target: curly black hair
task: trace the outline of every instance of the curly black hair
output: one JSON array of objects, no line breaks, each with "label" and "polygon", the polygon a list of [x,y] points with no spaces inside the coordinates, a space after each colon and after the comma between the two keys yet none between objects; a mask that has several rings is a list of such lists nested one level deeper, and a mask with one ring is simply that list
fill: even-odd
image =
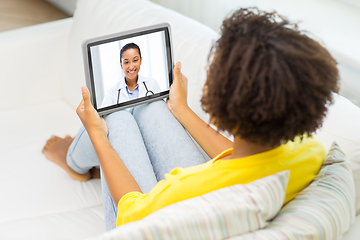
[{"label": "curly black hair", "polygon": [[339,75],[336,62],[327,50],[317,42],[298,29],[297,24],[292,24],[275,12],[268,13],[254,8],[236,10],[232,15],[224,20],[221,29],[221,37],[213,46],[209,56],[209,65],[207,80],[204,86],[204,94],[201,100],[203,109],[210,114],[211,120],[220,131],[225,130],[250,142],[267,146],[275,146],[299,136],[306,134],[310,135],[321,125],[328,106],[332,101],[332,92],[337,92]]}]

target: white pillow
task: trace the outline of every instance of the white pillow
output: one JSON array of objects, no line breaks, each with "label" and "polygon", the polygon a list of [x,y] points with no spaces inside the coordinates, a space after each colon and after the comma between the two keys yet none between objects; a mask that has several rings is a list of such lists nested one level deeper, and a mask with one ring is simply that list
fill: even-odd
[{"label": "white pillow", "polygon": [[81,97],[80,87],[85,84],[84,72],[81,45],[84,40],[95,37],[137,28],[164,22],[168,22],[171,26],[175,62],[181,61],[183,66],[182,70],[189,80],[189,90],[188,99],[189,105],[200,117],[206,121],[209,119],[200,106],[200,98],[202,94],[202,87],[206,79],[206,71],[207,57],[210,50],[211,46],[219,37],[217,33],[211,29],[193,20],[173,11],[155,4],[149,1],[139,0],[79,0],[74,15],[72,28],[69,35],[68,45],[67,60],[64,83],[64,94],[66,99],[75,107],[79,104]]},{"label": "white pillow", "polygon": [[279,173],[260,179],[244,185],[240,184],[210,192],[201,196],[185,200],[168,206],[138,221],[129,223],[121,226],[107,233],[101,235],[93,239],[101,240],[112,239],[135,239],[139,240],[146,239],[195,239],[199,240],[204,239],[208,240],[213,239],[224,239],[260,229],[267,225],[267,221],[275,216],[283,204],[290,171],[284,171]]},{"label": "white pillow", "polygon": [[357,215],[360,214],[360,108],[355,105],[345,98],[339,95],[334,94],[335,103],[329,107],[329,110],[324,122],[323,126],[315,135],[323,144],[326,149],[329,149],[333,141],[336,141],[340,146],[350,161],[354,178],[356,197],[355,206],[357,213]]},{"label": "white pillow", "polygon": [[286,205],[282,209],[275,219],[264,229],[238,237],[232,238],[237,240],[252,239],[321,239],[332,240],[341,239],[342,235],[347,231],[355,219],[355,193],[351,167],[349,161],[338,145],[334,143],[331,148],[318,175],[310,185],[291,201]]}]

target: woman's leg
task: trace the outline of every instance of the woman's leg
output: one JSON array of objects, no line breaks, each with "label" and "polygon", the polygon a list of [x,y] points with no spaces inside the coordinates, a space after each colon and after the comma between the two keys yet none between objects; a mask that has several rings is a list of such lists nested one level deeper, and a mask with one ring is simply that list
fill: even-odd
[{"label": "woman's leg", "polygon": [[65,138],[61,138],[57,136],[51,136],[51,137],[46,143],[42,151],[42,152],[46,157],[46,158],[59,166],[64,170],[74,179],[80,181],[86,181],[90,179],[91,177],[91,173],[89,172],[82,174],[75,171],[70,167],[68,165],[66,161],[66,158],[68,150],[73,140],[68,134]]},{"label": "woman's leg", "polygon": [[[145,146],[136,122],[131,114],[127,111],[119,111],[104,117],[108,127],[109,131],[108,139],[139,185],[143,192],[148,192],[156,185],[157,181],[155,177],[151,163],[147,154]],[[87,171],[93,167],[99,165],[99,163],[87,132],[81,129],[75,138],[69,149],[67,159],[68,165],[76,171],[81,173]],[[108,191],[105,181],[102,181],[102,186],[103,200],[106,224],[108,230],[115,228],[117,208],[117,204],[113,202]]]},{"label": "woman's leg", "polygon": [[145,145],[137,124],[133,116],[127,110],[115,112],[104,117],[109,130],[108,139],[136,181],[143,192],[148,193],[157,183]]},{"label": "woman's leg", "polygon": [[91,168],[95,167],[99,167],[100,165],[90,139],[84,127],[82,125],[75,137],[70,146],[68,150],[66,159],[68,166],[78,173],[83,174],[87,173]]},{"label": "woman's leg", "polygon": [[136,120],[143,138],[149,156],[156,176],[158,181],[164,178],[165,173],[169,173],[173,169],[177,167],[188,167],[204,163],[209,160],[209,157],[205,157],[202,152],[194,141],[189,135],[183,127],[171,113],[168,109],[166,103],[163,101],[157,101],[152,103],[139,106],[134,108],[133,115]]},{"label": "woman's leg", "polygon": [[102,172],[101,173],[101,181],[102,195],[103,203],[104,215],[105,219],[106,231],[109,231],[115,228],[116,228],[117,212],[117,206],[112,199]]}]

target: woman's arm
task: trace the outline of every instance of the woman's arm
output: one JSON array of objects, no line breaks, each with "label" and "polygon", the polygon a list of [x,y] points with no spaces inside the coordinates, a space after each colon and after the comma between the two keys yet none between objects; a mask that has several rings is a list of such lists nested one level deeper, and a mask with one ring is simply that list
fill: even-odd
[{"label": "woman's arm", "polygon": [[111,196],[116,204],[118,203],[122,196],[129,192],[136,191],[141,192],[141,190],[133,177],[109,142],[107,137],[108,131],[106,124],[103,118],[101,118],[91,104],[90,99],[90,93],[86,87],[82,87],[82,92],[83,98],[76,111],[82,122],[91,140],[98,158],[105,179]]},{"label": "woman's arm", "polygon": [[174,68],[174,81],[170,88],[170,95],[167,104],[169,109],[172,113],[177,119],[185,128],[195,140],[208,155],[212,159],[225,150],[231,148],[233,143],[228,139],[219,133],[211,127],[206,123],[191,110],[187,103],[187,79],[181,72],[181,65],[178,61]]}]

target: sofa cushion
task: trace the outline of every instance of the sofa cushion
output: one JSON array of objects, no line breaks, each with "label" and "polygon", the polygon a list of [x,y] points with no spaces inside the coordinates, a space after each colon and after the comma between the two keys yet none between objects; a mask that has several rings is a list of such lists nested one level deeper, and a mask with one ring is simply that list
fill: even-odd
[{"label": "sofa cushion", "polygon": [[340,239],[354,221],[355,217],[354,200],[355,202],[355,193],[350,162],[337,144],[334,142],[331,148],[318,175],[308,187],[304,189],[301,193],[286,205],[282,209],[275,219],[265,228],[258,231],[234,238],[239,240],[248,239]]},{"label": "sofa cushion", "polygon": [[355,184],[356,199],[355,204],[357,215],[360,214],[360,126],[359,128],[360,120],[360,108],[355,105],[345,98],[334,93],[334,104],[330,106],[328,112],[321,129],[319,129],[315,135],[323,144],[326,149],[329,149],[333,141],[336,141],[340,146],[350,161]]},{"label": "sofa cushion", "polygon": [[95,179],[85,182],[74,181],[62,168],[47,159],[41,151],[49,137],[53,134],[63,137],[67,134],[75,134],[80,126],[80,120],[71,107],[64,101],[51,101],[45,104],[40,104],[29,107],[0,112],[1,132],[0,136],[1,148],[0,156],[1,166],[0,174],[1,178],[0,187],[1,191],[0,206],[0,239],[24,240],[38,240],[49,239],[53,240],[74,239],[81,239],[105,232],[105,226],[102,202],[100,179]]},{"label": "sofa cushion", "polygon": [[136,240],[146,239],[224,239],[260,229],[267,225],[267,221],[275,216],[283,204],[285,196],[285,191],[288,181],[289,175],[289,171],[285,171],[254,181],[248,184],[240,184],[224,188],[193,198],[189,199],[170,205],[151,214],[141,220],[123,225],[105,234],[101,235],[93,239],[138,239]]},{"label": "sofa cushion", "polygon": [[[85,83],[81,44],[86,39],[96,37],[146,26],[164,22],[168,22],[171,26],[175,61],[181,61],[183,66],[182,70],[189,80],[189,91],[188,98],[189,106],[202,118],[207,121],[207,116],[202,109],[200,105],[201,90],[206,78],[206,73],[205,69],[207,62],[207,57],[213,42],[218,39],[219,35],[214,31],[207,27],[193,20],[171,10],[164,8],[149,1],[139,0],[134,0],[130,1],[126,0],[79,0],[77,3],[77,8],[74,15],[73,25],[69,35],[68,45],[66,70],[64,82],[64,93],[65,97],[74,107],[78,105],[81,99],[80,88]],[[127,9],[136,9],[136,11],[130,11]]]},{"label": "sofa cushion", "polygon": [[14,240],[51,240],[78,239],[83,239],[98,235],[105,231],[105,227],[103,209],[103,205],[97,205],[99,206],[76,210],[60,212],[51,214],[41,215],[35,217],[18,219],[14,221],[3,222],[0,226],[0,233],[1,239]]}]

